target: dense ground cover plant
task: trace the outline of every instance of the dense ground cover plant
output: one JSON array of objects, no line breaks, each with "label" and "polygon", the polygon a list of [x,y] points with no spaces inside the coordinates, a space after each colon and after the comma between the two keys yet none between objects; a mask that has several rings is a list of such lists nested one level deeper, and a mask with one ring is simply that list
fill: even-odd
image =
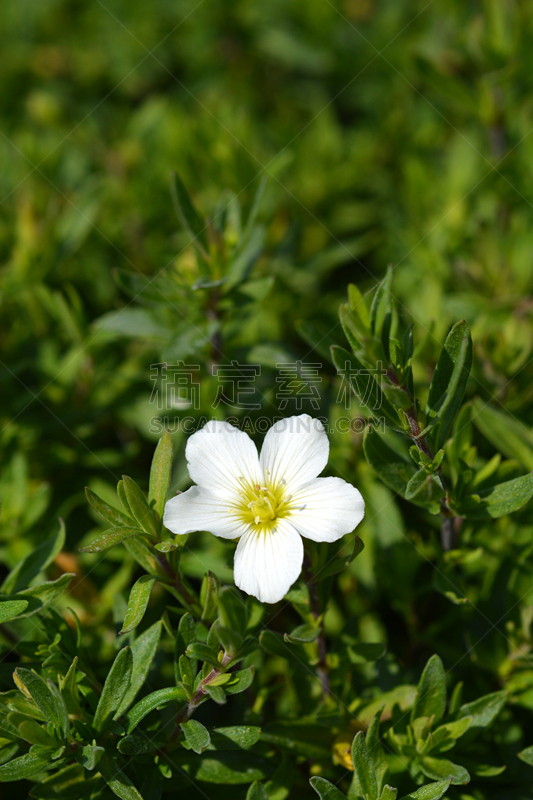
[{"label": "dense ground cover plant", "polygon": [[[533,466],[531,279],[531,10],[527,3],[302,3],[91,3],[60,0],[47,4],[10,4],[1,33],[5,55],[0,100],[2,167],[0,174],[0,452],[0,562],[0,780],[8,797],[236,798],[393,798],[530,799],[533,735],[531,470]],[[306,542],[303,573],[279,604],[263,604],[235,588],[232,569],[235,545],[205,532],[176,537],[162,524],[165,502],[190,486],[185,444],[208,420],[229,420],[261,445],[273,421],[302,413],[324,420],[331,449],[325,477],[340,478],[361,491],[367,512],[357,531],[334,543]],[[175,382],[187,374],[187,396]]]}]

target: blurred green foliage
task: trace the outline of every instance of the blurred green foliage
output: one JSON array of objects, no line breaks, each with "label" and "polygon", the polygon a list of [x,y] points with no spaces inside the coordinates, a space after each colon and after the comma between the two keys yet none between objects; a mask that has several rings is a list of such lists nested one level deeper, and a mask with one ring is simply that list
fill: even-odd
[{"label": "blurred green foliage", "polygon": [[[162,582],[147,580],[134,546],[80,554],[102,532],[101,519],[85,501],[85,485],[117,509],[115,486],[124,472],[147,491],[152,454],[169,417],[175,455],[170,491],[187,488],[183,430],[174,430],[175,407],[156,409],[152,364],[199,364],[200,408],[186,411],[194,419],[234,416],[242,421],[293,413],[276,399],[277,362],[320,363],[320,414],[333,423],[346,414],[328,345],[348,346],[337,313],[351,282],[369,299],[388,262],[394,266],[394,329],[414,328],[413,386],[424,405],[440,349],[452,325],[463,318],[472,332],[473,364],[448,457],[454,487],[460,458],[481,490],[496,471],[502,481],[533,470],[532,181],[533,147],[532,61],[533,9],[524,1],[289,0],[268,2],[51,0],[6,4],[2,11],[2,80],[0,84],[0,498],[0,561],[9,580],[0,603],[5,632],[0,673],[6,714],[28,715],[11,676],[16,666],[41,670],[56,704],[77,653],[84,714],[95,713],[99,693],[124,639],[152,666],[142,693],[162,690],[183,676],[173,664],[183,597],[171,597]],[[271,798],[310,797],[329,780],[351,798],[359,797],[347,754],[360,726],[367,727],[383,705],[382,736],[392,783],[405,795],[424,779],[440,780],[419,754],[439,726],[416,706],[416,686],[432,653],[441,657],[450,690],[462,681],[464,697],[448,693],[445,724],[456,726],[458,763],[472,775],[469,786],[450,786],[446,796],[463,800],[531,798],[533,569],[531,505],[501,519],[465,521],[456,548],[442,553],[438,518],[394,493],[365,459],[362,434],[332,425],[330,471],[358,485],[367,503],[363,553],[324,586],[325,628],[337,710],[322,707],[313,640],[286,644],[283,639],[309,612],[302,583],[282,608],[262,611],[249,599],[249,629],[263,644],[238,669],[256,667],[252,689],[218,709],[215,690],[203,716],[214,750],[225,736],[222,759],[195,757],[204,733],[189,727],[178,770],[142,788],[145,799],[185,790],[188,796]],[[207,534],[194,534],[182,549],[179,567],[197,597],[207,569],[231,584],[231,546]],[[260,366],[253,412],[214,403],[221,384],[211,368],[232,363]],[[33,797],[79,797],[79,776],[98,767],[101,747],[91,744],[56,791],[38,772]],[[504,691],[507,702],[488,729],[458,726],[472,700]],[[35,731],[47,714],[8,722],[61,762],[65,732]],[[225,727],[263,728],[244,772]],[[192,234],[175,213],[181,195],[171,173],[181,177],[199,215],[188,220],[204,251],[197,260]],[[87,795],[111,797],[115,778],[112,763],[88,784]],[[133,585],[141,622],[120,637]],[[6,786],[12,797],[26,797],[30,784],[26,780]],[[6,762],[13,757],[13,731],[0,751]],[[398,437],[388,433],[386,444],[403,457]],[[316,550],[316,563],[325,564],[333,552]],[[199,643],[206,645],[207,627],[198,622]],[[368,418],[364,408],[352,404],[350,414]]]}]

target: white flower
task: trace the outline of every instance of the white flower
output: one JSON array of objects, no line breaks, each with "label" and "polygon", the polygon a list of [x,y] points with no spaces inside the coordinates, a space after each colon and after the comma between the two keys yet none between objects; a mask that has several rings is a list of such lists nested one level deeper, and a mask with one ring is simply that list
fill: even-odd
[{"label": "white flower", "polygon": [[303,557],[302,536],[317,542],[333,542],[354,529],[364,517],[364,500],[357,489],[340,478],[317,478],[328,462],[329,444],[322,423],[306,414],[280,420],[267,432],[259,457],[255,445],[248,435],[226,422],[211,421],[189,438],[186,453],[190,477],[197,485],[168,501],[165,506],[164,525],[176,535],[205,530],[222,538],[239,539],[234,560],[234,580],[239,588],[264,602],[273,603],[282,599],[301,572]]}]

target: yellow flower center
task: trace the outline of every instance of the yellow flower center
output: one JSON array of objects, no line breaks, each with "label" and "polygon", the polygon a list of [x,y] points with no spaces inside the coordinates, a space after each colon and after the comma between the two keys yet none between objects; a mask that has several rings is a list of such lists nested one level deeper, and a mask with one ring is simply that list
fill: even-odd
[{"label": "yellow flower center", "polygon": [[275,520],[286,516],[290,510],[289,504],[291,497],[285,493],[284,480],[276,487],[255,484],[251,485],[242,478],[241,482],[242,488],[241,495],[242,501],[235,509],[235,513],[246,523],[265,529],[270,528]]}]

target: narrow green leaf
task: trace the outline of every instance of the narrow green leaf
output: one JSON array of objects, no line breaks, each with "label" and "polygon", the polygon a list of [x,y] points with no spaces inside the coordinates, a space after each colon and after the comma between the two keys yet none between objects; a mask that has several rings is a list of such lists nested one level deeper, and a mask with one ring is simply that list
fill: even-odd
[{"label": "narrow green leaf", "polygon": [[533,473],[528,474],[500,484],[489,489],[481,491],[477,494],[466,498],[461,505],[461,512],[469,519],[476,519],[489,520],[504,516],[520,509],[533,497]]},{"label": "narrow green leaf", "polygon": [[220,621],[223,626],[244,635],[246,631],[249,615],[247,606],[242,596],[236,588],[231,586],[224,586],[218,593],[218,604]]},{"label": "narrow green leaf", "polygon": [[166,500],[169,488],[172,468],[173,450],[172,437],[169,431],[165,431],[159,441],[155,451],[151,466],[149,482],[148,504],[155,512],[159,520],[162,520]]},{"label": "narrow green leaf", "polygon": [[152,587],[156,579],[156,576],[143,575],[136,581],[131,590],[124,622],[120,633],[125,634],[135,629],[142,620],[149,602]]},{"label": "narrow green leaf", "polygon": [[208,730],[199,722],[193,719],[183,723],[182,722],[181,727],[187,741],[196,754],[201,754],[209,745],[211,740]]},{"label": "narrow green leaf", "polygon": [[458,785],[467,784],[470,780],[470,774],[465,768],[446,759],[425,757],[420,759],[421,769],[426,776],[438,781],[447,781],[451,780],[451,784]]},{"label": "narrow green leaf", "polygon": [[81,716],[81,710],[79,700],[78,687],[76,677],[78,658],[76,655],[64,678],[59,675],[59,686],[67,708],[68,713],[74,715]]},{"label": "narrow green leaf", "polygon": [[316,776],[311,778],[309,782],[312,787],[322,800],[346,800],[346,796],[332,783],[324,778]]},{"label": "narrow green leaf", "polygon": [[111,528],[107,530],[95,539],[88,545],[80,549],[80,552],[86,552],[91,553],[104,551],[121,543],[128,538],[140,536],[144,536],[145,532],[137,528],[122,527],[118,528]]},{"label": "narrow green leaf", "polygon": [[142,796],[131,781],[120,768],[116,759],[105,756],[101,760],[99,764],[99,770],[111,791],[122,800],[143,800]]},{"label": "narrow green leaf", "polygon": [[363,796],[369,800],[378,800],[378,789],[377,780],[373,763],[366,746],[365,734],[360,730],[353,739],[352,746],[352,760],[356,777]]},{"label": "narrow green leaf", "polygon": [[131,646],[131,650],[133,658],[133,668],[131,678],[130,685],[115,715],[117,717],[121,716],[126,711],[145,682],[159,644],[162,628],[162,622],[158,621],[139,636]]},{"label": "narrow green leaf", "polygon": [[140,487],[128,476],[123,476],[123,483],[128,503],[132,513],[139,526],[147,533],[155,537],[159,537],[159,526],[157,522],[153,511]]},{"label": "narrow green leaf", "polygon": [[52,723],[59,728],[60,726],[60,721],[54,699],[49,688],[43,679],[33,671],[20,667],[15,670],[13,677],[18,688],[25,694],[29,694],[40,710],[46,721]]},{"label": "narrow green leaf", "polygon": [[0,624],[8,621],[16,617],[26,609],[28,605],[28,600],[22,600],[0,601]]},{"label": "narrow green leaf", "polygon": [[18,725],[18,730],[21,738],[32,744],[39,744],[48,747],[57,747],[57,741],[47,733],[45,726],[32,719],[26,719]]},{"label": "narrow green leaf", "polygon": [[450,780],[445,780],[423,786],[411,793],[401,798],[401,800],[439,800],[445,794],[449,787],[451,782]]},{"label": "narrow green leaf", "polygon": [[470,727],[485,727],[489,726],[502,709],[505,704],[508,694],[506,691],[499,691],[484,696],[474,701],[461,706],[458,713],[458,717],[471,717]]},{"label": "narrow green leaf", "polygon": [[192,240],[192,243],[201,251],[204,258],[208,260],[208,245],[206,231],[206,225],[194,207],[186,188],[177,174],[173,173],[171,181],[171,190],[177,215],[183,227]]},{"label": "narrow green leaf", "polygon": [[474,398],[473,405],[472,422],[494,447],[506,457],[519,460],[528,471],[533,470],[533,430],[515,417],[501,409],[498,409],[478,398]]},{"label": "narrow green leaf", "polygon": [[58,687],[51,681],[47,679],[47,686],[52,696],[58,721],[60,733],[62,734],[64,740],[68,739],[70,726],[68,712],[65,701]]},{"label": "narrow green leaf", "polygon": [[9,782],[21,780],[39,772],[50,769],[56,765],[36,757],[30,753],[16,758],[0,766],[0,782]]},{"label": "narrow green leaf", "polygon": [[398,789],[390,786],[386,784],[383,788],[380,798],[380,800],[396,800],[398,792]]},{"label": "narrow green leaf", "polygon": [[134,520],[108,504],[92,491],[89,487],[85,487],[85,492],[87,500],[94,510],[103,518],[109,522],[115,527],[130,527],[134,524]]},{"label": "narrow green leaf", "polygon": [[95,731],[100,735],[104,732],[120,705],[130,685],[133,668],[133,659],[131,648],[125,646],[118,654],[107,676],[96,710],[92,724]]},{"label": "narrow green leaf", "polygon": [[430,433],[430,441],[436,451],[444,445],[454,420],[462,403],[472,363],[472,344],[470,331],[467,323],[463,320],[453,326],[445,341],[436,366],[429,390],[426,412],[429,418],[437,414],[438,422]]},{"label": "narrow green leaf", "polygon": [[202,607],[202,611],[201,620],[210,620],[215,616],[217,607],[217,599],[220,583],[217,577],[210,571],[207,572],[202,581],[200,596],[200,603]]},{"label": "narrow green leaf", "polygon": [[51,563],[63,548],[65,541],[65,528],[61,519],[58,533],[43,542],[32,550],[23,560],[18,563],[5,579],[0,589],[3,593],[11,595],[16,593],[23,589],[42,571]]},{"label": "narrow green leaf", "polygon": [[446,704],[446,678],[444,668],[441,660],[439,656],[435,654],[428,661],[423,671],[417,690],[417,694],[412,711],[411,718],[412,722],[419,717],[429,717],[434,716],[435,723],[439,722],[444,715]]},{"label": "narrow green leaf", "polygon": [[396,430],[403,430],[397,413],[391,403],[387,400],[374,376],[359,360],[356,356],[339,346],[332,346],[331,351],[334,365],[357,397],[360,404],[369,411],[372,416],[384,416],[387,425]]},{"label": "narrow green leaf", "polygon": [[29,616],[49,605],[64,595],[67,591],[70,583],[77,576],[73,573],[65,573],[54,581],[49,581],[19,592],[15,595],[17,600],[26,600],[28,604],[27,609],[21,615],[25,617]]},{"label": "narrow green leaf", "polygon": [[168,687],[156,691],[139,701],[128,713],[128,721],[127,734],[131,733],[146,715],[157,708],[161,708],[172,703],[181,703],[187,701],[187,697],[184,691],[179,687]]}]

